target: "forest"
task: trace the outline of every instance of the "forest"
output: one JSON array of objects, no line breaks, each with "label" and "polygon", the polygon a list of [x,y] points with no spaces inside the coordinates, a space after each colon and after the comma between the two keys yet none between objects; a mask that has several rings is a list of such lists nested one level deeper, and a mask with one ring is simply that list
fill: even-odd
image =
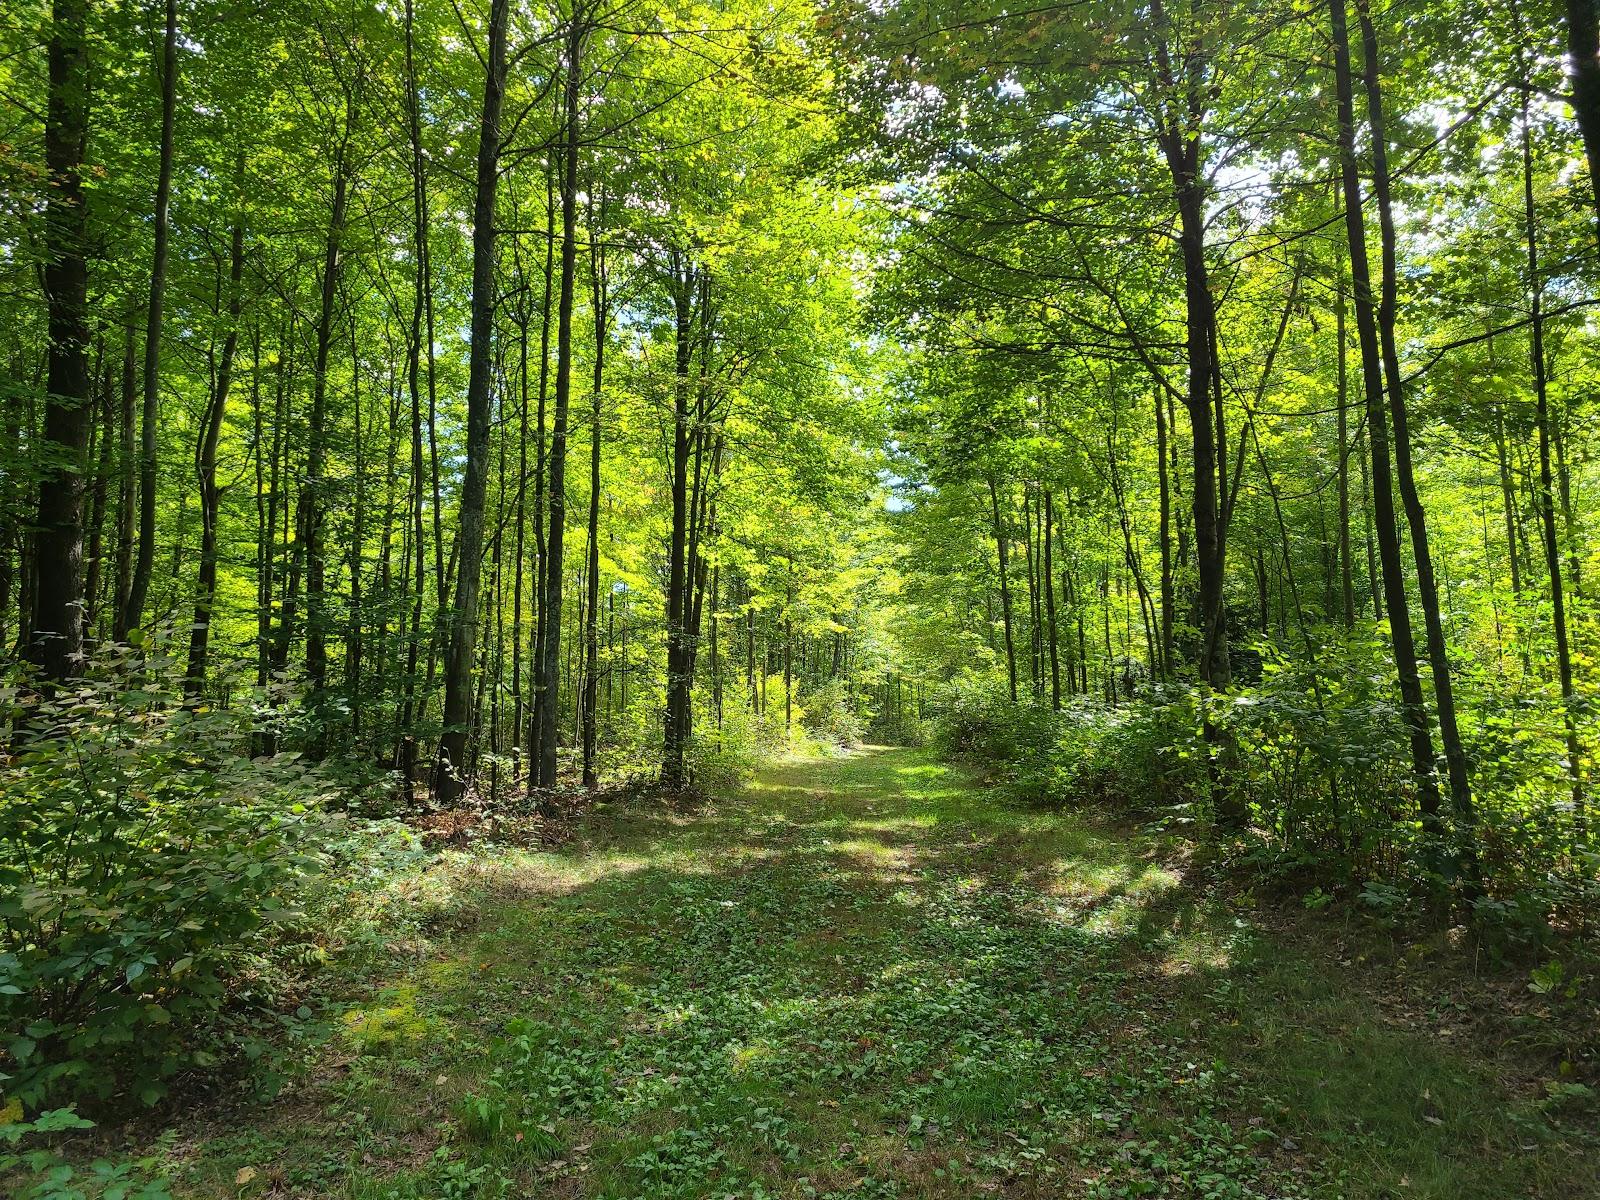
[{"label": "forest", "polygon": [[1600,34],[1600,0],[1075,0],[1023,7],[955,0],[7,0],[0,25],[0,1192],[24,1200],[337,1197],[341,1200],[882,1200],[955,1197],[1600,1198]]}]

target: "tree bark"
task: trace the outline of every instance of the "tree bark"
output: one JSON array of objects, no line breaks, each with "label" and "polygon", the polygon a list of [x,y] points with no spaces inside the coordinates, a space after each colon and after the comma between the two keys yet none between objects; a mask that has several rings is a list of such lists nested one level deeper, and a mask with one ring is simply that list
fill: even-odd
[{"label": "tree bark", "polygon": [[1336,283],[1336,348],[1338,471],[1337,489],[1338,513],[1337,548],[1343,623],[1348,627],[1353,625],[1355,617],[1353,566],[1351,560],[1349,463],[1352,449],[1349,443],[1347,403],[1348,399],[1348,377],[1346,353],[1347,331],[1347,302],[1345,279],[1344,257],[1341,252]]},{"label": "tree bark", "polygon": [[549,355],[551,326],[551,300],[554,293],[556,204],[554,171],[547,162],[546,177],[546,217],[537,404],[535,470],[534,521],[536,582],[533,591],[535,613],[529,672],[532,688],[527,738],[529,790],[538,788],[543,730],[543,712],[545,697],[543,674],[546,615],[543,585],[548,553],[548,543],[545,531],[545,481],[548,464],[545,437],[546,411],[549,398]]},{"label": "tree bark", "polygon": [[1062,695],[1055,579],[1053,561],[1054,525],[1054,510],[1052,493],[1048,488],[1044,490],[1043,505],[1043,587],[1045,592],[1051,683],[1051,700],[1053,709],[1060,711]]},{"label": "tree bark", "polygon": [[1551,614],[1556,653],[1575,826],[1581,835],[1586,827],[1585,798],[1582,763],[1575,708],[1576,701],[1561,563],[1561,551],[1557,533],[1544,334],[1543,295],[1534,192],[1530,105],[1525,91],[1521,103],[1521,142],[1526,249],[1530,294],[1530,355],[1535,393],[1540,475],[1539,506],[1547,570],[1550,582]]},{"label": "tree bark", "polygon": [[1381,342],[1381,353],[1393,427],[1396,477],[1409,524],[1419,598],[1423,611],[1441,740],[1456,831],[1456,854],[1469,886],[1476,888],[1477,870],[1475,819],[1468,765],[1456,715],[1450,664],[1424,510],[1414,476],[1408,420],[1396,335],[1398,273],[1396,243],[1376,34],[1365,0],[1357,0],[1365,64],[1364,76],[1372,149],[1374,196],[1379,215],[1382,277],[1377,319]]},{"label": "tree bark", "polygon": [[543,680],[538,773],[538,786],[549,789],[557,783],[557,732],[561,674],[561,623],[562,619],[566,444],[573,358],[572,332],[576,261],[579,113],[582,56],[585,30],[576,8],[570,17],[566,40],[563,96],[561,198],[561,278],[558,305],[555,393],[549,465],[549,529],[545,569],[545,627],[542,676]]},{"label": "tree bark", "polygon": [[590,240],[595,353],[591,402],[590,487],[587,533],[585,653],[582,744],[583,750],[582,782],[585,789],[594,790],[598,784],[597,763],[598,717],[597,709],[599,668],[598,645],[599,583],[600,579],[599,526],[602,452],[602,395],[609,298],[605,259],[596,224],[592,222]]},{"label": "tree bark", "polygon": [[79,671],[82,642],[82,612],[79,588],[83,542],[82,506],[86,449],[90,427],[87,292],[87,209],[82,184],[83,155],[89,132],[90,91],[87,0],[54,0],[48,47],[48,96],[45,135],[45,165],[50,184],[45,213],[46,259],[42,276],[46,297],[49,340],[43,437],[47,450],[41,475],[33,547],[34,585],[25,653],[46,681],[65,680]]},{"label": "tree bark", "polygon": [[112,639],[119,643],[126,640],[128,629],[126,617],[132,580],[136,536],[135,525],[137,462],[135,408],[137,385],[136,341],[131,312],[124,330],[124,348],[117,427],[119,443],[118,458],[117,541],[114,571],[114,589],[112,620]]},{"label": "tree bark", "polygon": [[492,343],[495,302],[495,211],[500,159],[500,117],[506,69],[507,16],[510,0],[491,0],[484,92],[476,166],[466,451],[457,540],[457,578],[452,594],[441,735],[433,782],[434,791],[443,803],[454,802],[465,790],[466,752],[477,643],[479,592],[483,552],[494,367]]},{"label": "tree bark", "polygon": [[1009,698],[1014,704],[1018,699],[1018,683],[1014,641],[1011,599],[1009,581],[1007,536],[1003,525],[995,478],[991,475],[987,481],[991,501],[992,529],[997,549],[999,582],[1002,605],[1002,614],[1008,675]]},{"label": "tree bark", "polygon": [[[111,370],[108,366],[100,376],[99,419],[97,428],[91,427],[89,455],[95,461],[90,488],[90,507],[87,529],[87,560],[83,593],[84,598],[82,619],[85,639],[91,638],[97,619],[104,571],[104,520],[113,461],[112,442],[115,432],[115,421],[112,408],[114,385]],[[103,355],[103,339],[98,352]]]},{"label": "tree bark", "polygon": [[1589,170],[1597,236],[1600,236],[1600,0],[1565,0],[1569,73],[1572,87],[1571,104],[1580,129]]},{"label": "tree bark", "polygon": [[139,486],[139,533],[137,557],[123,622],[127,630],[139,626],[154,564],[157,487],[157,435],[164,294],[168,249],[175,106],[177,18],[177,0],[166,0],[161,83],[162,121],[154,215],[154,250],[147,313],[144,365]]},{"label": "tree bark", "polygon": [[1397,521],[1393,500],[1381,358],[1370,275],[1362,197],[1355,148],[1353,84],[1345,0],[1330,0],[1331,33],[1334,47],[1342,186],[1354,305],[1360,355],[1372,467],[1371,488],[1374,519],[1403,718],[1408,733],[1413,773],[1425,830],[1435,838],[1442,832],[1430,726],[1421,688],[1402,563]]},{"label": "tree bark", "polygon": [[672,510],[668,550],[667,637],[667,669],[662,786],[673,791],[686,786],[685,754],[688,735],[688,650],[687,611],[689,516],[689,477],[692,449],[698,437],[691,400],[690,368],[694,350],[693,323],[696,271],[679,252],[673,264],[673,295],[675,319],[675,361],[670,489]]},{"label": "tree bark", "polygon": [[200,441],[196,453],[196,472],[200,493],[202,533],[198,584],[184,687],[185,695],[191,699],[199,696],[204,686],[217,577],[217,525],[221,498],[216,478],[218,448],[236,354],[242,302],[242,280],[244,260],[244,227],[242,214],[236,217],[230,239],[227,315],[227,331],[203,421]]}]

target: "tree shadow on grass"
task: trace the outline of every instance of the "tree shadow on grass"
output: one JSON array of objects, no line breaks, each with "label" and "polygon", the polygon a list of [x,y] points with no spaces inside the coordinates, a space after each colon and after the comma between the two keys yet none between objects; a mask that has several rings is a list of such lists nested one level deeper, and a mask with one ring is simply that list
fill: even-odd
[{"label": "tree shadow on grass", "polygon": [[[1510,1121],[1492,1082],[1474,1064],[1387,1028],[1314,964],[1275,955],[1273,944],[1192,892],[1141,843],[1077,816],[1012,809],[922,753],[893,751],[771,769],[741,794],[685,816],[638,807],[593,818],[574,841],[552,852],[509,854],[480,877],[473,932],[378,995],[367,1012],[404,1007],[381,1045],[350,1033],[351,1056],[317,1101],[330,1121],[359,1125],[362,1139],[337,1182],[351,1196],[537,1194],[604,1197],[1076,1195],[1552,1197],[1582,1195],[1583,1148]],[[285,1134],[280,1159],[308,1154],[338,1126]],[[206,1174],[225,1181],[233,1159],[224,1152]]]}]

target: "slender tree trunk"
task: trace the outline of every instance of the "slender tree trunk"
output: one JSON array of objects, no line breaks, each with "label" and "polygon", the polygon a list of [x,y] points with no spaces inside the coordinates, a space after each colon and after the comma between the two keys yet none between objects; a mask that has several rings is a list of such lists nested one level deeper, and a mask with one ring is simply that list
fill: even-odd
[{"label": "slender tree trunk", "polygon": [[564,578],[563,574],[566,444],[574,345],[572,333],[576,259],[579,116],[582,55],[585,31],[576,8],[569,19],[564,66],[561,196],[561,278],[558,305],[555,399],[549,465],[549,529],[545,575],[545,634],[538,784],[546,789],[555,786],[557,776],[557,734],[561,673],[561,625]]},{"label": "slender tree trunk", "polygon": [[91,637],[97,622],[103,577],[104,539],[104,520],[113,465],[112,445],[115,429],[112,401],[114,386],[111,369],[107,367],[102,374],[99,410],[98,447],[93,444],[93,430],[91,434],[90,458],[96,459],[90,490],[90,508],[87,533],[88,540],[86,578],[84,588],[83,626],[85,639]]},{"label": "slender tree trunk", "polygon": [[495,303],[495,212],[500,156],[500,116],[506,67],[508,0],[491,0],[484,93],[476,167],[466,449],[457,540],[457,580],[452,592],[454,610],[450,617],[441,736],[433,783],[435,794],[444,802],[453,802],[465,791],[466,748],[471,716],[489,460],[494,363],[492,344]]},{"label": "slender tree trunk", "polygon": [[1046,603],[1051,683],[1052,709],[1060,711],[1062,696],[1055,581],[1053,561],[1054,521],[1053,498],[1050,489],[1045,489],[1043,501],[1043,583]]},{"label": "slender tree trunk", "polygon": [[[785,640],[784,651],[785,703],[785,722],[786,736],[792,739],[793,713],[793,646],[794,564],[791,556],[789,560],[788,585],[785,602],[784,623]],[[1013,678],[1013,700],[1015,698]]]},{"label": "slender tree trunk", "polygon": [[162,124],[160,138],[158,176],[154,215],[154,247],[145,341],[139,487],[140,495],[138,553],[123,623],[130,629],[140,624],[154,564],[157,487],[157,435],[164,294],[168,247],[175,108],[177,18],[177,0],[166,0],[161,83]]},{"label": "slender tree trunk", "polygon": [[[598,784],[597,764],[598,716],[597,710],[599,669],[598,640],[599,588],[600,577],[599,526],[601,484],[602,416],[602,395],[604,376],[604,357],[609,299],[604,252],[599,241],[598,221],[591,224],[592,299],[595,343],[593,386],[591,400],[590,491],[587,534],[585,656],[582,742],[583,754],[582,782],[586,790],[594,790]],[[603,223],[603,199],[600,206]]]},{"label": "slender tree trunk", "polygon": [[1531,123],[1528,96],[1524,91],[1521,106],[1521,141],[1526,248],[1531,304],[1531,363],[1535,394],[1540,473],[1539,506],[1550,592],[1558,675],[1563,705],[1563,714],[1575,825],[1580,835],[1587,831],[1582,762],[1575,708],[1576,701],[1561,564],[1561,556],[1556,523],[1544,333],[1543,296],[1534,191]]},{"label": "slender tree trunk", "polygon": [[1352,626],[1355,618],[1354,577],[1351,559],[1349,466],[1352,449],[1349,442],[1348,421],[1348,379],[1346,349],[1347,301],[1345,279],[1344,256],[1341,251],[1336,283],[1337,304],[1336,313],[1336,349],[1338,469],[1338,519],[1337,544],[1343,621],[1347,627]]},{"label": "slender tree trunk", "polygon": [[257,687],[265,686],[268,671],[267,640],[270,634],[271,582],[271,526],[268,518],[266,481],[269,468],[264,456],[268,452],[261,389],[261,341],[258,315],[251,324],[251,376],[252,454],[254,478],[254,504],[256,513],[255,550],[257,639],[256,644]]},{"label": "slender tree trunk", "polygon": [[354,465],[354,501],[347,554],[349,575],[348,616],[346,624],[345,697],[350,719],[350,737],[358,746],[362,737],[364,700],[361,683],[364,666],[364,619],[365,591],[363,575],[367,516],[367,479],[365,447],[376,438],[376,430],[368,431],[363,424],[360,359],[356,327],[353,321],[350,326],[351,407],[355,439],[353,450]]},{"label": "slender tree trunk", "polygon": [[1560,503],[1569,577],[1575,598],[1582,600],[1585,594],[1571,490],[1571,475],[1566,452],[1567,441],[1562,413],[1554,414],[1550,423],[1551,442],[1555,457],[1557,492]]},{"label": "slender tree trunk", "polygon": [[1475,819],[1468,764],[1458,725],[1447,646],[1424,511],[1413,470],[1408,419],[1396,337],[1398,270],[1385,123],[1379,79],[1377,35],[1364,0],[1357,0],[1365,63],[1364,79],[1372,146],[1374,198],[1379,213],[1382,281],[1377,316],[1394,439],[1396,477],[1410,527],[1419,598],[1422,607],[1450,798],[1457,829],[1457,852],[1470,888],[1477,888]]},{"label": "slender tree trunk", "polygon": [[34,588],[28,620],[27,656],[46,680],[63,680],[78,672],[82,645],[82,614],[79,588],[83,541],[82,508],[85,461],[91,419],[88,361],[87,269],[88,223],[82,180],[83,155],[89,134],[90,98],[87,0],[53,0],[48,49],[48,95],[45,134],[45,164],[50,184],[45,209],[46,260],[43,271],[49,338],[43,441],[49,448],[41,474],[33,547]]},{"label": "slender tree trunk", "polygon": [[[1185,280],[1186,357],[1188,377],[1185,398],[1192,430],[1193,485],[1191,495],[1197,564],[1202,641],[1199,668],[1201,680],[1212,687],[1225,690],[1231,680],[1224,608],[1224,513],[1227,508],[1226,478],[1219,475],[1226,454],[1221,437],[1220,391],[1213,409],[1213,386],[1219,380],[1214,332],[1215,317],[1205,245],[1205,180],[1203,170],[1203,125],[1206,105],[1199,77],[1204,56],[1199,45],[1189,48],[1180,62],[1174,63],[1168,43],[1175,31],[1161,0],[1156,0],[1152,13],[1156,42],[1156,65],[1173,111],[1162,112],[1158,140],[1170,173],[1179,220],[1178,240]],[[1237,817],[1229,803],[1223,816]]]},{"label": "slender tree trunk", "polygon": [[[512,676],[514,760],[525,752],[525,695],[523,683],[523,651],[524,601],[526,566],[526,503],[529,478],[528,448],[531,435],[528,343],[531,317],[520,253],[520,236],[520,232],[511,239],[514,273],[518,298],[515,312],[518,366],[517,374],[519,431],[518,442],[518,482],[514,514],[515,532],[513,553]],[[513,220],[520,229],[521,223],[514,214]]]},{"label": "slender tree trunk", "polygon": [[423,448],[421,369],[424,316],[428,303],[428,246],[427,181],[420,129],[420,103],[415,64],[414,1],[406,0],[404,12],[405,98],[411,156],[413,217],[412,242],[413,258],[412,301],[406,345],[406,383],[410,405],[411,478],[410,483],[413,588],[396,756],[405,796],[409,801],[417,775],[416,731],[418,674],[422,648],[425,583],[425,545],[424,498],[426,481]]},{"label": "slender tree trunk", "polygon": [[1168,468],[1168,449],[1169,435],[1163,394],[1159,389],[1154,395],[1154,406],[1157,441],[1156,451],[1158,480],[1160,571],[1160,638],[1162,673],[1170,676],[1174,663],[1175,594],[1172,537],[1172,502]]},{"label": "slender tree trunk", "polygon": [[137,389],[137,367],[135,334],[131,314],[124,331],[124,349],[117,428],[119,441],[118,464],[117,536],[112,625],[112,639],[119,643],[125,641],[128,633],[126,621],[132,580],[136,533],[135,525],[137,464],[135,405]]},{"label": "slender tree trunk", "polygon": [[759,713],[759,697],[756,678],[756,618],[754,600],[748,579],[745,580],[745,588],[747,649],[746,664],[746,679],[750,705],[752,712]]},{"label": "slender tree trunk", "polygon": [[544,651],[546,628],[544,573],[549,555],[544,519],[547,460],[545,437],[546,412],[549,396],[550,336],[555,267],[555,173],[547,163],[546,176],[546,219],[541,316],[539,381],[537,401],[534,508],[535,561],[536,569],[533,599],[535,607],[533,640],[529,670],[532,686],[528,734],[528,786],[531,791],[539,786],[545,696],[544,681]]},{"label": "slender tree trunk", "polygon": [[1004,635],[1007,662],[1009,697],[1014,704],[1018,698],[1018,684],[1013,631],[1011,599],[1009,581],[1007,536],[1003,525],[995,478],[991,475],[987,481],[991,502],[993,533],[996,542]]},{"label": "slender tree trunk", "polygon": [[1430,727],[1421,688],[1402,564],[1397,520],[1393,502],[1381,358],[1368,259],[1363,205],[1355,148],[1353,84],[1345,0],[1330,0],[1331,29],[1334,46],[1342,183],[1354,305],[1366,405],[1367,431],[1372,461],[1372,503],[1403,718],[1408,732],[1413,772],[1425,829],[1435,838],[1442,833]]},{"label": "slender tree trunk", "polygon": [[237,216],[231,233],[228,286],[227,329],[213,387],[202,424],[202,432],[196,455],[196,471],[200,494],[202,535],[197,593],[184,687],[185,695],[191,699],[200,695],[204,687],[217,575],[218,542],[217,527],[221,497],[217,481],[217,455],[237,347],[242,301],[242,282],[244,259],[244,230],[242,214]]},{"label": "slender tree trunk", "polygon": [[324,494],[328,436],[327,379],[342,262],[341,243],[344,233],[350,183],[348,153],[354,115],[354,98],[347,96],[344,136],[335,152],[333,199],[323,261],[308,430],[306,468],[296,510],[296,555],[301,559],[305,582],[306,672],[311,701],[315,705],[327,684],[325,568],[323,542],[326,501]]},{"label": "slender tree trunk", "polygon": [[1509,459],[1507,452],[1503,408],[1496,404],[1494,433],[1511,583],[1514,597],[1520,597],[1522,589],[1521,567],[1517,538],[1516,492],[1511,478]]},{"label": "slender tree trunk", "polygon": [[1023,504],[1025,565],[1028,588],[1029,614],[1029,646],[1030,686],[1035,698],[1043,695],[1043,681],[1042,598],[1039,591],[1037,571],[1038,565],[1034,547],[1034,509],[1029,485],[1025,483]]},{"label": "slender tree trunk", "polygon": [[1589,170],[1597,233],[1600,234],[1600,0],[1565,0],[1568,65],[1572,88],[1570,101],[1580,129]]},{"label": "slender tree trunk", "polygon": [[[693,299],[696,288],[696,271],[680,254],[674,270],[675,362],[670,487],[672,509],[668,553],[667,636],[667,669],[662,786],[673,791],[686,786],[685,754],[688,735],[688,692],[689,688],[687,591],[689,578],[689,478],[692,449],[699,439],[691,397],[690,367],[694,350],[693,329]],[[709,317],[702,306],[701,321]]]}]

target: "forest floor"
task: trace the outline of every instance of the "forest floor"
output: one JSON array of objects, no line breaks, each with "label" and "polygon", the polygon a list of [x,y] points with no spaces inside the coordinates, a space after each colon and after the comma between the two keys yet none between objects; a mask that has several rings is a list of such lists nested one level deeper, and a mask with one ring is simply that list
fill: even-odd
[{"label": "forest floor", "polygon": [[1452,1026],[1450,1014],[1417,1009],[1321,938],[1273,932],[1190,883],[1169,848],[1089,814],[1021,810],[925,751],[872,750],[769,767],[736,796],[689,812],[627,802],[584,816],[560,848],[486,855],[455,882],[443,935],[398,975],[361,982],[359,1001],[313,1058],[307,1076],[271,1104],[214,1107],[163,1140],[178,1196],[336,1196],[359,1200],[516,1197],[1373,1197],[1507,1198],[1600,1196],[1600,1141],[1540,1109],[1538,1082]]}]

